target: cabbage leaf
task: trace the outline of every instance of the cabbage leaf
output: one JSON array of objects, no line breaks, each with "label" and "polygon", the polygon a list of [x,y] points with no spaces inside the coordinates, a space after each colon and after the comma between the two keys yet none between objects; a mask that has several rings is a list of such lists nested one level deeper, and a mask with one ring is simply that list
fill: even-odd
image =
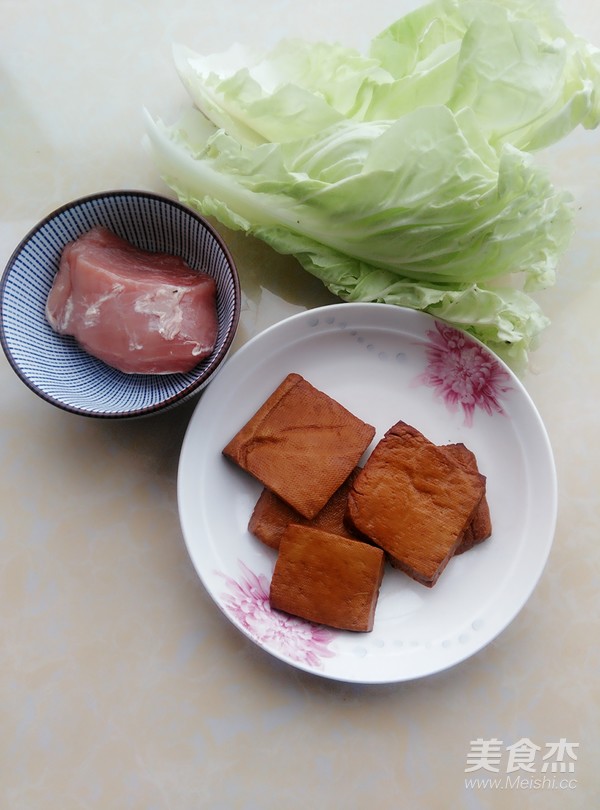
[{"label": "cabbage leaf", "polygon": [[548,320],[528,293],[554,283],[557,264],[572,235],[571,196],[553,186],[545,171],[535,161],[534,152],[566,136],[575,126],[596,127],[600,121],[600,52],[568,30],[551,0],[436,0],[406,15],[373,39],[367,56],[338,44],[285,41],[264,56],[237,45],[225,53],[203,57],[182,46],[174,46],[175,65],[193,103],[177,123],[167,125],[146,113],[148,142],[161,176],[184,203],[228,226],[258,237],[283,254],[290,254],[343,300],[383,302],[424,310],[469,331],[519,368]]}]

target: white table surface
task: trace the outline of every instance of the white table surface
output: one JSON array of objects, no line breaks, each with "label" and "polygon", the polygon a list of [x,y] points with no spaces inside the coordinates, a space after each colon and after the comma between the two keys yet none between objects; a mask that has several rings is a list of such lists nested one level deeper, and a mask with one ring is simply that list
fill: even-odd
[{"label": "white table surface", "polygon": [[[600,522],[598,325],[600,309],[600,132],[577,131],[543,157],[557,183],[570,190],[576,199],[576,233],[561,263],[557,286],[537,297],[553,320],[523,380],[548,427],[559,477],[559,514],[555,540],[545,572],[523,611],[495,641],[468,661],[430,678],[394,685],[360,687],[326,680],[278,663],[245,639],[217,610],[196,575],[183,543],[176,502],[176,474],[181,443],[195,402],[149,420],[118,423],[76,417],[49,406],[24,387],[1,356],[0,435],[2,471],[0,526],[0,807],[10,809],[261,810],[397,808],[593,808],[600,802],[599,575]],[[286,35],[340,41],[366,50],[370,38],[416,3],[325,0],[311,5],[269,0],[240,3],[176,0],[2,0],[0,7],[0,258],[3,264],[26,231],[55,207],[87,193],[116,188],[143,188],[169,194],[142,148],[142,106],[170,121],[188,102],[171,61],[170,44],[177,40],[205,53],[226,49],[234,40],[267,48]],[[334,300],[315,279],[259,242],[221,229],[239,266],[245,304],[236,345],[289,314]],[[561,739],[579,744],[568,786],[467,787],[465,770],[473,739],[501,739],[505,748],[526,738],[542,748]],[[600,16],[594,0],[571,0],[564,14],[574,30],[600,45]]]}]

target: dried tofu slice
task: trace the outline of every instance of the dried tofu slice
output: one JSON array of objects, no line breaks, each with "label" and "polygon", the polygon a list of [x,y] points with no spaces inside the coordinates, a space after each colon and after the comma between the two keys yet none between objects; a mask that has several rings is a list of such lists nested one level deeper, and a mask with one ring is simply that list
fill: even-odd
[{"label": "dried tofu slice", "polygon": [[280,498],[269,490],[263,489],[251,515],[248,528],[251,533],[267,546],[277,549],[287,526],[293,523],[312,526],[331,533],[350,538],[354,537],[344,523],[349,488],[360,468],[355,468],[350,475],[327,502],[323,508],[310,520],[304,517]]},{"label": "dried tofu slice", "polygon": [[290,373],[250,419],[223,449],[225,455],[256,478],[306,518],[313,518],[349,476],[375,435],[375,428],[364,422],[326,394],[315,388],[298,374]]},{"label": "dried tofu slice", "polygon": [[355,531],[386,551],[392,564],[426,586],[433,586],[458,546],[463,533],[472,520],[484,492],[484,477],[460,465],[442,448],[438,447],[409,425],[399,422],[391,428],[377,445],[354,482],[349,493],[347,519]]},{"label": "dried tofu slice", "polygon": [[[461,554],[487,539],[491,536],[492,530],[491,516],[485,490],[470,523],[464,531],[454,555]],[[450,453],[453,458],[468,469],[478,473],[479,471],[475,454],[461,443],[442,446],[446,451]]]},{"label": "dried tofu slice", "polygon": [[313,622],[344,630],[364,632],[372,631],[375,611],[384,569],[385,556],[381,549],[356,540],[345,538],[311,527],[290,524],[282,537],[270,587],[270,603],[272,607]]}]

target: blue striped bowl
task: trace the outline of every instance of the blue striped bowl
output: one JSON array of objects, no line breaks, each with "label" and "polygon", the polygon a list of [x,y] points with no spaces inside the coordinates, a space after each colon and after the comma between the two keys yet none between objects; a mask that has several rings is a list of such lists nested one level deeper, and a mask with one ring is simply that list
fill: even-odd
[{"label": "blue striped bowl", "polygon": [[[51,213],[22,240],[7,264],[0,286],[0,342],[12,368],[28,387],[45,400],[65,410],[91,417],[119,418],[149,415],[180,404],[207,385],[225,358],[234,338],[240,316],[240,284],[235,264],[221,237],[208,222],[179,203],[152,193],[133,191],[116,191],[92,195],[72,202]],[[165,375],[129,375],[112,368],[83,351],[73,338],[57,335],[45,319],[45,306],[64,246],[96,225],[103,225],[139,248],[179,255],[191,266],[211,274],[216,280],[219,329],[214,352],[189,373]]]}]

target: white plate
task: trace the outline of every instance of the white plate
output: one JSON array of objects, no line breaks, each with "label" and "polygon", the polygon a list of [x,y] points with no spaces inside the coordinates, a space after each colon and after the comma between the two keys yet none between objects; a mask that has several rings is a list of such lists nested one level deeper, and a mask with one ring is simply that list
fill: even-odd
[{"label": "white plate", "polygon": [[[178,496],[182,529],[192,562],[212,598],[233,624],[267,652],[299,668],[331,679],[367,683],[397,682],[429,675],[458,663],[480,650],[505,628],[526,602],[542,573],[553,539],[556,517],[556,476],[551,448],[543,423],[522,384],[486,348],[454,329],[422,313],[382,304],[346,304],[322,307],[290,317],[254,337],[230,359],[200,399],[186,433],[179,465]],[[481,471],[487,476],[487,493],[493,524],[493,537],[451,561],[432,590],[421,585],[396,570],[386,568],[371,634],[334,631],[270,610],[267,596],[276,553],[247,532],[247,523],[262,486],[222,456],[221,450],[289,372],[296,372],[377,429],[376,442],[391,425],[400,420],[413,425],[435,443],[463,442],[476,454]]]}]

